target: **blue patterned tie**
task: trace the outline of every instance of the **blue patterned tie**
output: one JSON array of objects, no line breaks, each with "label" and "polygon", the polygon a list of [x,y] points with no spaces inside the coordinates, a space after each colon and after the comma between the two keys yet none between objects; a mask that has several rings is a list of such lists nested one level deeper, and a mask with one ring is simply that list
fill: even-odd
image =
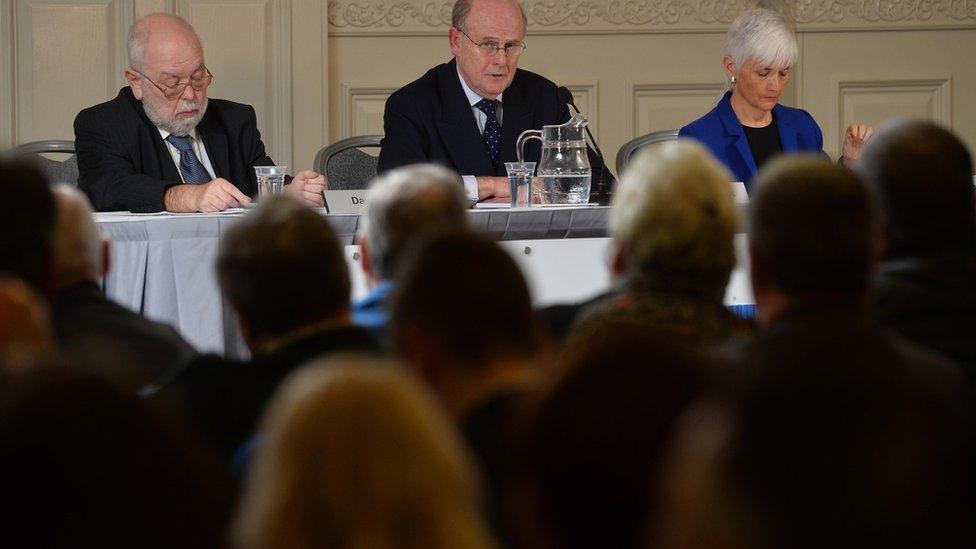
[{"label": "blue patterned tie", "polygon": [[501,128],[497,120],[496,111],[500,101],[483,99],[474,105],[485,114],[487,118],[484,128],[483,136],[488,154],[491,161],[494,166],[498,165],[500,149],[501,135]]},{"label": "blue patterned tie", "polygon": [[206,169],[196,156],[193,150],[190,138],[187,136],[176,136],[171,134],[165,138],[171,144],[180,152],[180,162],[179,167],[185,184],[194,184],[207,183],[213,179]]}]

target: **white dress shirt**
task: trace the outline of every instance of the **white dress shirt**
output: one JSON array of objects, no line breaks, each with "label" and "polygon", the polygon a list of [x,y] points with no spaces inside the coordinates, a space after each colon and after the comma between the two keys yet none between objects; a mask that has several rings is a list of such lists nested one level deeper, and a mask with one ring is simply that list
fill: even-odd
[{"label": "white dress shirt", "polygon": [[[471,89],[467,84],[464,78],[458,69],[458,76],[463,90],[470,104],[478,126],[479,132],[483,134],[487,119],[487,115],[474,105],[484,99]],[[478,201],[478,189],[476,176],[472,175],[462,175],[462,180],[464,184],[466,194],[469,200]],[[502,93],[496,98],[500,103],[496,110],[496,117],[500,127],[502,123],[502,114],[503,110],[502,101]]]},{"label": "white dress shirt", "polygon": [[[213,180],[215,173],[204,145],[202,141],[199,137],[196,129],[194,127],[187,136],[190,138],[192,147],[195,154]],[[158,130],[177,168],[177,171],[180,175],[181,180],[185,183],[182,172],[179,168],[181,155],[180,151],[165,139],[172,133],[157,127]]]}]

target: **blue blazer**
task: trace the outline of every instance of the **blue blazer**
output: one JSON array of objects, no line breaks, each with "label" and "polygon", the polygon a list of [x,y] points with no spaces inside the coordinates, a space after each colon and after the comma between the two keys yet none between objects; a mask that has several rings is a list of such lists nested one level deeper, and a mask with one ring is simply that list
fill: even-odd
[{"label": "blue blazer", "polygon": [[[743,129],[732,108],[730,100],[731,92],[727,91],[723,97],[714,108],[701,118],[680,129],[679,137],[692,137],[703,143],[732,173],[737,181],[743,181],[749,189],[751,181],[757,172],[756,164]],[[787,107],[777,104],[773,109],[773,113],[784,152],[818,152],[822,155],[823,138],[821,129],[811,115],[806,110]]]}]

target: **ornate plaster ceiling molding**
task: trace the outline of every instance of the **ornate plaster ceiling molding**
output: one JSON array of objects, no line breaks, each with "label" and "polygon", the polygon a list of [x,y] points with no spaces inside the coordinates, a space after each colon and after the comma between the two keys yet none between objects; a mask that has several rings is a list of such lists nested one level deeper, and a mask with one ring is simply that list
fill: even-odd
[{"label": "ornate plaster ceiling molding", "polygon": [[[936,28],[976,28],[976,0],[646,0],[525,0],[523,4],[529,18],[529,34],[557,34],[578,33],[597,34],[675,32],[722,32],[739,12],[761,4],[780,11],[795,21],[800,31]],[[404,0],[397,2],[378,0],[333,0],[328,3],[329,34],[403,34],[414,35],[441,34],[449,25],[453,1]]]}]

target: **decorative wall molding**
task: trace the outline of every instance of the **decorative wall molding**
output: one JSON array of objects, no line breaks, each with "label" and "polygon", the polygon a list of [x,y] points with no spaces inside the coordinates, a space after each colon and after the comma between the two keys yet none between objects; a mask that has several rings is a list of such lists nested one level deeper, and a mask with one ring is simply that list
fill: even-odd
[{"label": "decorative wall molding", "polygon": [[341,87],[341,98],[339,114],[341,135],[333,136],[335,140],[359,135],[376,134],[383,134],[382,116],[387,98],[401,86],[397,84],[385,85],[369,84],[343,83]]},{"label": "decorative wall molding", "polygon": [[[672,83],[664,84],[630,83],[629,88],[628,112],[625,119],[627,123],[627,139],[631,139],[651,132],[678,128],[687,123],[698,118],[712,108],[725,89],[723,82]],[[656,113],[664,116],[655,117]]]},{"label": "decorative wall molding", "polygon": [[[921,28],[976,28],[976,1],[970,0],[732,0],[528,0],[523,2],[529,21],[529,34],[617,34],[689,32],[723,32],[739,12],[757,5],[767,6],[787,14],[797,25],[800,32],[815,31]],[[441,34],[449,25],[453,2],[442,0],[332,0],[328,4],[329,35],[418,35]]]},{"label": "decorative wall molding", "polygon": [[839,81],[837,85],[834,132],[837,134],[838,144],[842,143],[847,125],[853,122],[861,122],[874,125],[888,118],[901,116],[927,118],[946,127],[952,128],[951,95],[951,78],[891,80]]},{"label": "decorative wall molding", "polygon": [[213,69],[215,77],[211,90],[215,96],[249,104],[255,107],[258,114],[258,125],[269,154],[280,164],[293,165],[292,59],[291,50],[291,0],[175,0],[176,14],[189,20],[203,37],[207,62]]},{"label": "decorative wall molding", "polygon": [[[581,112],[588,120],[588,130],[600,140],[599,123],[600,118],[599,111],[599,83],[596,81],[582,82],[578,80],[570,80],[561,84],[572,92],[576,106],[580,108]],[[573,112],[570,106],[570,112]]]}]

